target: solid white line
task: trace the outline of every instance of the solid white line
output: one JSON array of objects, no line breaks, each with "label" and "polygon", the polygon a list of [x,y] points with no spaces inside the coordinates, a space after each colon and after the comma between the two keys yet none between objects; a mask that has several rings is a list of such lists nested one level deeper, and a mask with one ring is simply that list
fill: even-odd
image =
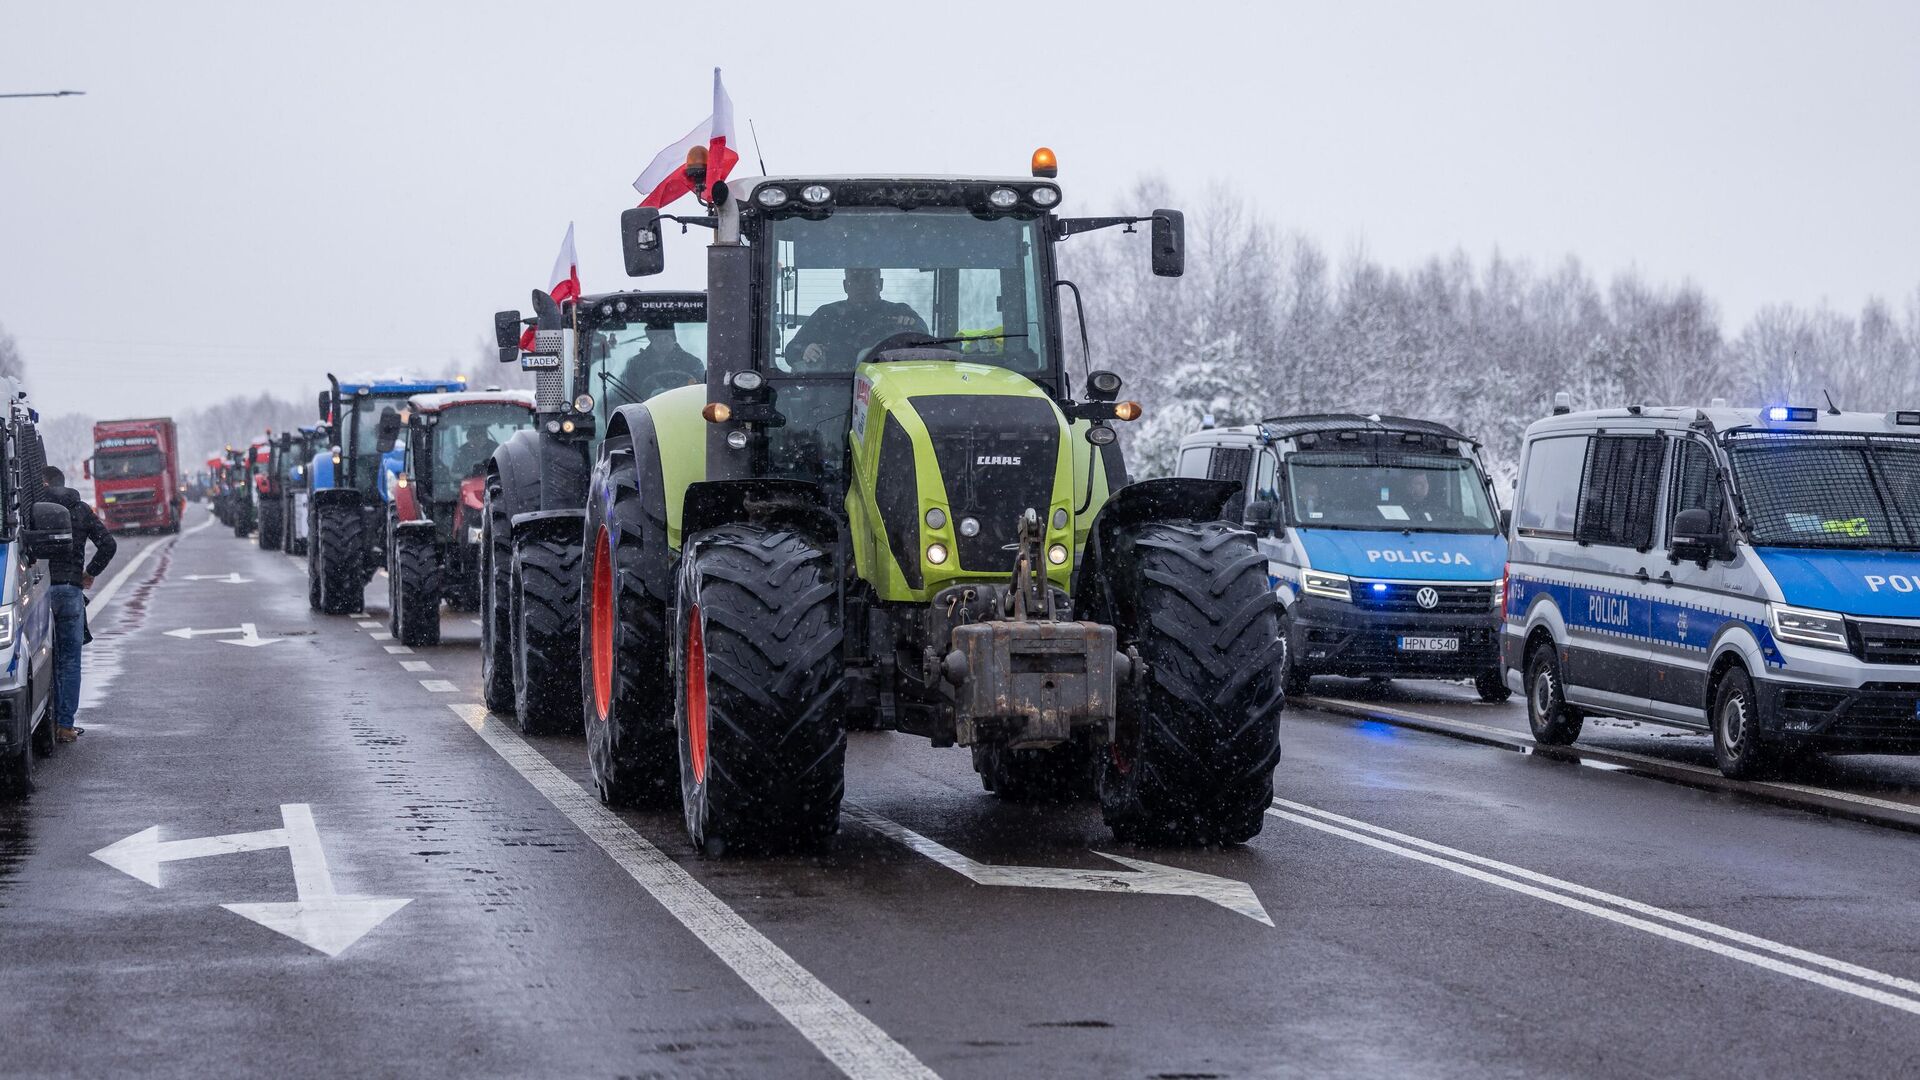
[{"label": "solid white line", "polygon": [[793,959],[679,866],[479,705],[450,705],[492,748],[784,1018],[844,1074],[857,1078],[932,1077],[937,1076],[909,1051]]},{"label": "solid white line", "polygon": [[96,612],[104,611],[136,569],[140,567],[147,559],[163,546],[177,542],[178,537],[192,534],[208,527],[215,520],[210,517],[205,522],[185,530],[176,536],[148,544],[138,552],[92,597],[90,607]]},{"label": "solid white line", "polygon": [[[1347,707],[1444,725],[1537,746],[1536,742],[1519,731],[1424,713],[1396,706],[1388,707],[1372,703],[1316,695],[1301,699],[1300,705],[1311,709],[1314,697]],[[1897,812],[1911,816],[1920,816],[1920,805],[1900,802],[1828,788],[1775,781],[1748,781],[1752,786],[1820,796]],[[1609,756],[1717,779],[1723,778],[1718,770],[1613,748],[1595,747]]]},{"label": "solid white line", "polygon": [[394,645],[391,644],[382,646],[388,654],[400,655],[412,654],[414,650],[410,647],[402,645]]},{"label": "solid white line", "polygon": [[453,693],[458,691],[458,687],[451,681],[439,679],[421,679],[420,684],[429,691],[436,693]]},{"label": "solid white line", "polygon": [[1657,918],[1697,931],[1718,936],[1745,946],[1774,953],[1804,963],[1920,995],[1920,981],[1904,978],[1825,956],[1694,917],[1430,841],[1286,799],[1275,798],[1274,804],[1411,846],[1470,863],[1650,917]]},{"label": "solid white line", "polygon": [[411,672],[423,672],[434,670],[428,661],[399,661],[404,670]]},{"label": "solid white line", "polygon": [[[1920,1001],[1858,982],[1656,922],[1490,872],[1464,862],[1446,858],[1302,814],[1271,807],[1267,814],[1477,880],[1673,941],[1920,1016]],[[1829,968],[1863,973],[1884,984],[1906,987],[1909,981],[1800,950],[1791,951]],[[1679,922],[1687,917],[1662,911],[1659,917]],[[1786,952],[1791,947],[1765,942],[1774,951]],[[1323,813],[1310,807],[1301,807],[1313,814]],[[1373,831],[1402,836],[1376,827]]]}]

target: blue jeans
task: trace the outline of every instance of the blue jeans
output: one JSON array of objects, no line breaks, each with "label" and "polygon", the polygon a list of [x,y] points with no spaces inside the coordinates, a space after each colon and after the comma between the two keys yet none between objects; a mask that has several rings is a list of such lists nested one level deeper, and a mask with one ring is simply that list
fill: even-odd
[{"label": "blue jeans", "polygon": [[81,656],[85,631],[86,605],[83,590],[77,585],[57,584],[50,587],[49,596],[52,606],[54,629],[53,645],[55,678],[55,715],[60,728],[73,728],[79,703],[82,671]]}]

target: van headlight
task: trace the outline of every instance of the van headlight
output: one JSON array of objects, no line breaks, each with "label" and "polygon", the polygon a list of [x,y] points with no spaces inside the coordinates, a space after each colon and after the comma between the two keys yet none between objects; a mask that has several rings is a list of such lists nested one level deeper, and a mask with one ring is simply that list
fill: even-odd
[{"label": "van headlight", "polygon": [[16,619],[16,607],[10,604],[0,607],[0,650],[10,649],[14,643]]},{"label": "van headlight", "polygon": [[1849,649],[1844,617],[1839,614],[1772,604],[1770,610],[1773,633],[1778,640],[1798,645],[1844,651]]},{"label": "van headlight", "polygon": [[1308,595],[1316,597],[1351,602],[1352,597],[1350,580],[1347,575],[1310,570],[1305,570],[1302,574],[1302,591]]}]

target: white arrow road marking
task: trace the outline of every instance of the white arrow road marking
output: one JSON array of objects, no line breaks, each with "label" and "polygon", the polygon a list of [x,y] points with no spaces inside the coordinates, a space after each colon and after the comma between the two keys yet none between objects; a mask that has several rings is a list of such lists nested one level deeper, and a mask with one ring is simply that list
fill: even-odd
[{"label": "white arrow road marking", "polygon": [[1147,861],[1101,852],[1094,853],[1132,869],[1132,874],[1107,870],[992,865],[980,863],[865,808],[846,802],[841,811],[847,816],[981,885],[1198,897],[1268,926],[1274,925],[1251,886],[1243,882]]},{"label": "white arrow road marking", "polygon": [[907,1049],[822,982],[597,799],[479,705],[450,704],[450,708],[471,726],[497,753],[843,1073],[858,1080],[937,1080],[937,1076]]},{"label": "white arrow road marking", "polygon": [[237,571],[223,575],[186,575],[180,580],[187,581],[210,581],[233,584],[251,583],[252,579],[242,578]]},{"label": "white arrow road marking", "polygon": [[405,905],[410,899],[341,895],[335,889],[309,804],[282,804],[283,828],[171,841],[159,839],[160,826],[153,826],[92,853],[93,857],[155,887],[161,887],[160,864],[164,862],[280,847],[288,848],[292,863],[297,900],[290,903],[221,904],[224,908],[303,943],[331,957],[339,954]]},{"label": "white arrow road marking", "polygon": [[198,629],[190,628],[179,628],[163,632],[167,636],[188,639],[204,636],[239,634],[239,638],[221,638],[220,643],[249,647],[257,647],[272,644],[285,639],[281,638],[260,638],[255,624],[249,622],[233,628]]},{"label": "white arrow road marking", "polygon": [[1276,799],[1266,814],[1341,838],[1675,942],[1920,1016],[1920,996],[1920,982],[1871,969],[1505,863],[1289,800]]}]

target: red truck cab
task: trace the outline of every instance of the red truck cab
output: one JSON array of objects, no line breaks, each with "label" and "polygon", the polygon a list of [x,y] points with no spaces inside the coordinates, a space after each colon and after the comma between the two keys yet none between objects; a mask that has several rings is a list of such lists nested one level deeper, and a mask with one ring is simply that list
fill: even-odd
[{"label": "red truck cab", "polygon": [[86,473],[94,482],[94,510],[110,529],[117,532],[141,529],[178,532],[185,507],[175,424],[169,417],[96,422],[94,429],[94,454],[86,464]]}]

